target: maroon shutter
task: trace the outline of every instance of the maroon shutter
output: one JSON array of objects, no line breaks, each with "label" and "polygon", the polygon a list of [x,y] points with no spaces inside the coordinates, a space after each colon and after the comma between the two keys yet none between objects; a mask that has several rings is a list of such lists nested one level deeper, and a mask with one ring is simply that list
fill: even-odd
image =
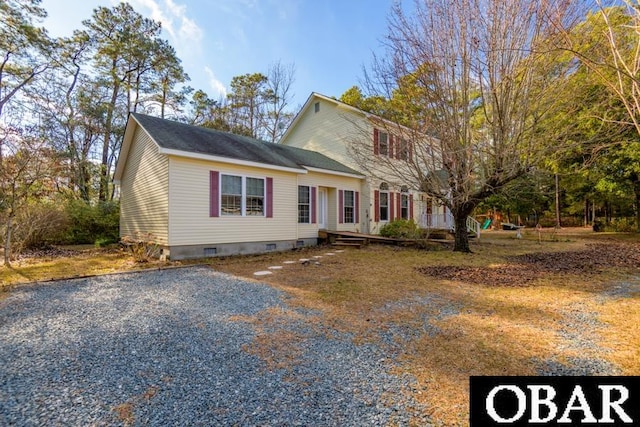
[{"label": "maroon shutter", "polygon": [[409,141],[407,142],[408,154],[408,161],[411,162],[413,161],[413,143]]},{"label": "maroon shutter", "polygon": [[394,157],[395,149],[394,151],[395,140],[394,136],[390,134],[388,134],[388,154],[389,158],[394,158]]},{"label": "maroon shutter", "polygon": [[317,188],[315,187],[311,187],[311,201],[310,205],[311,217],[311,224],[315,224],[317,220],[316,213],[317,209],[316,208],[316,202],[317,198],[316,194]]},{"label": "maroon shutter", "polygon": [[344,221],[344,194],[343,190],[339,190],[338,194],[339,202],[339,222],[341,225]]},{"label": "maroon shutter", "polygon": [[446,208],[447,210],[446,205],[442,205],[443,207],[443,221],[446,226],[447,219],[446,210]]},{"label": "maroon shutter", "polygon": [[414,219],[413,206],[414,201],[413,200],[413,194],[410,194],[409,197],[409,219],[413,220]]},{"label": "maroon shutter", "polygon": [[273,178],[267,176],[266,181],[266,194],[267,198],[266,205],[266,217],[269,218],[273,218]]},{"label": "maroon shutter", "polygon": [[388,218],[390,222],[391,221],[395,219],[394,216],[395,212],[394,211],[394,193],[389,191],[388,196],[388,204],[389,214]]},{"label": "maroon shutter", "polygon": [[219,172],[215,171],[210,171],[210,211],[209,213],[210,217],[219,217],[220,208],[219,193]]},{"label": "maroon shutter", "polygon": [[378,190],[374,190],[374,218],[375,222],[379,222],[380,220],[380,194]]},{"label": "maroon shutter", "polygon": [[397,204],[397,208],[396,212],[397,218],[401,218],[402,214],[402,196],[401,192],[396,194],[397,198],[396,202]]},{"label": "maroon shutter", "polygon": [[374,128],[373,133],[373,147],[374,155],[379,155],[379,147],[380,149],[379,142],[379,133],[378,129]]},{"label": "maroon shutter", "polygon": [[354,198],[355,200],[355,204],[354,211],[355,209],[354,216],[354,223],[357,224],[359,223],[359,192],[356,191],[355,194]]}]

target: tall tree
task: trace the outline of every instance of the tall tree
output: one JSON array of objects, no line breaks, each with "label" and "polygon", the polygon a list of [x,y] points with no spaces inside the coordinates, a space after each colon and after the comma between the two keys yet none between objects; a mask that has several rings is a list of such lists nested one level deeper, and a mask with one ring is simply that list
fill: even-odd
[{"label": "tall tree", "polygon": [[174,89],[189,79],[184,71],[172,47],[161,38],[161,24],[145,17],[136,12],[129,3],[122,3],[112,8],[98,7],[94,11],[91,19],[83,22],[94,45],[94,69],[96,73],[95,83],[108,91],[108,98],[101,108],[104,112],[102,128],[102,149],[99,200],[108,200],[112,195],[109,185],[110,174],[119,150],[128,112],[142,109],[155,110],[154,103],[163,115],[168,104],[178,109],[177,103],[185,100]]},{"label": "tall tree", "polygon": [[542,144],[536,130],[548,106],[549,97],[542,96],[560,82],[562,75],[550,76],[545,66],[550,59],[548,51],[542,51],[544,41],[554,37],[555,29],[548,16],[568,16],[564,3],[539,0],[524,2],[512,0],[425,0],[416,3],[411,12],[405,12],[399,3],[393,7],[386,39],[389,54],[388,59],[376,59],[369,81],[384,96],[401,100],[394,107],[406,126],[390,129],[390,133],[399,134],[413,146],[414,154],[409,161],[398,163],[396,159],[380,156],[371,161],[370,149],[361,157],[363,165],[375,176],[394,175],[397,182],[412,182],[414,187],[439,200],[451,210],[455,221],[455,251],[470,251],[465,221],[478,203],[512,181],[521,176],[549,152],[549,140]]},{"label": "tall tree", "polygon": [[50,61],[46,54],[51,44],[50,40],[45,30],[41,27],[37,27],[35,24],[46,17],[46,11],[39,6],[41,0],[3,0],[0,5],[0,118],[5,106],[21,90],[49,67]]},{"label": "tall tree", "polygon": [[626,121],[635,127],[637,133],[640,134],[640,10],[637,1],[631,0],[614,1],[596,0],[596,10],[588,14],[581,24],[564,33],[565,37],[561,40],[560,47],[572,53],[578,61],[594,73],[600,80],[623,104],[627,112]]},{"label": "tall tree", "polygon": [[260,126],[264,116],[265,106],[273,97],[273,92],[267,87],[268,77],[261,73],[253,73],[233,77],[230,86],[231,90],[228,96],[232,131],[241,134],[246,134],[254,138],[259,138]]},{"label": "tall tree", "polygon": [[292,90],[292,86],[295,80],[295,65],[284,65],[280,62],[277,62],[270,66],[267,74],[266,89],[265,93],[267,94],[264,115],[262,123],[264,139],[270,142],[277,142],[281,137],[289,126],[294,117],[293,113],[287,110],[293,96]]}]

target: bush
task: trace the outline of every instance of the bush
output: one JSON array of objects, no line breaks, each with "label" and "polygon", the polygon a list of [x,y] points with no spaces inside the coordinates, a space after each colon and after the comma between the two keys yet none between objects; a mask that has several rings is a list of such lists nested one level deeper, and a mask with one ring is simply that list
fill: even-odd
[{"label": "bush", "polygon": [[411,239],[415,239],[420,237],[420,230],[416,223],[413,220],[397,219],[388,223],[381,227],[380,231],[380,235],[384,237],[398,238]]},{"label": "bush", "polygon": [[[12,220],[11,241],[11,251],[14,256],[18,255],[25,249],[36,249],[45,247],[58,241],[61,237],[68,223],[65,212],[56,204],[48,201],[44,202],[41,201],[28,204],[18,211]],[[6,233],[7,218],[2,217],[0,229],[2,245],[4,246]]]},{"label": "bush", "polygon": [[71,200],[66,207],[66,211],[69,218],[69,225],[64,236],[64,243],[71,244],[98,244],[105,245],[119,241],[119,204],[116,202],[103,202],[93,205],[81,200]]},{"label": "bush", "polygon": [[638,231],[634,218],[614,218],[604,227],[604,231],[615,232],[620,232],[629,233]]}]

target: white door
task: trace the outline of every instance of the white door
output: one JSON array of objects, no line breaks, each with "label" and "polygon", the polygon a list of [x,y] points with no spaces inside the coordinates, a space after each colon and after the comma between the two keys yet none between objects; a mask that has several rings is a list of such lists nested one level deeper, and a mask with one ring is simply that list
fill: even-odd
[{"label": "white door", "polygon": [[318,221],[318,225],[319,229],[327,229],[327,218],[328,210],[327,205],[328,201],[327,190],[324,188],[318,188],[318,212],[319,216]]}]

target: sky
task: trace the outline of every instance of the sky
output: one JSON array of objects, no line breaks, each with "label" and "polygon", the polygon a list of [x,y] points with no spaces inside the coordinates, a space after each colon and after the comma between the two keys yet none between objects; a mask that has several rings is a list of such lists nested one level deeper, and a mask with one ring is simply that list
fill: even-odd
[{"label": "sky", "polygon": [[[185,70],[191,78],[189,86],[203,90],[215,99],[225,95],[232,77],[248,73],[267,72],[270,65],[278,61],[285,65],[295,64],[293,108],[301,106],[312,92],[338,97],[351,86],[360,84],[364,75],[363,68],[371,65],[374,52],[380,52],[383,38],[387,28],[387,19],[393,0],[128,0],[137,12],[162,23],[164,36],[176,50]],[[43,0],[41,4],[49,13],[43,24],[52,36],[68,36],[76,29],[82,28],[82,21],[91,17],[93,9],[99,6],[111,7],[119,2],[112,0]]]}]

